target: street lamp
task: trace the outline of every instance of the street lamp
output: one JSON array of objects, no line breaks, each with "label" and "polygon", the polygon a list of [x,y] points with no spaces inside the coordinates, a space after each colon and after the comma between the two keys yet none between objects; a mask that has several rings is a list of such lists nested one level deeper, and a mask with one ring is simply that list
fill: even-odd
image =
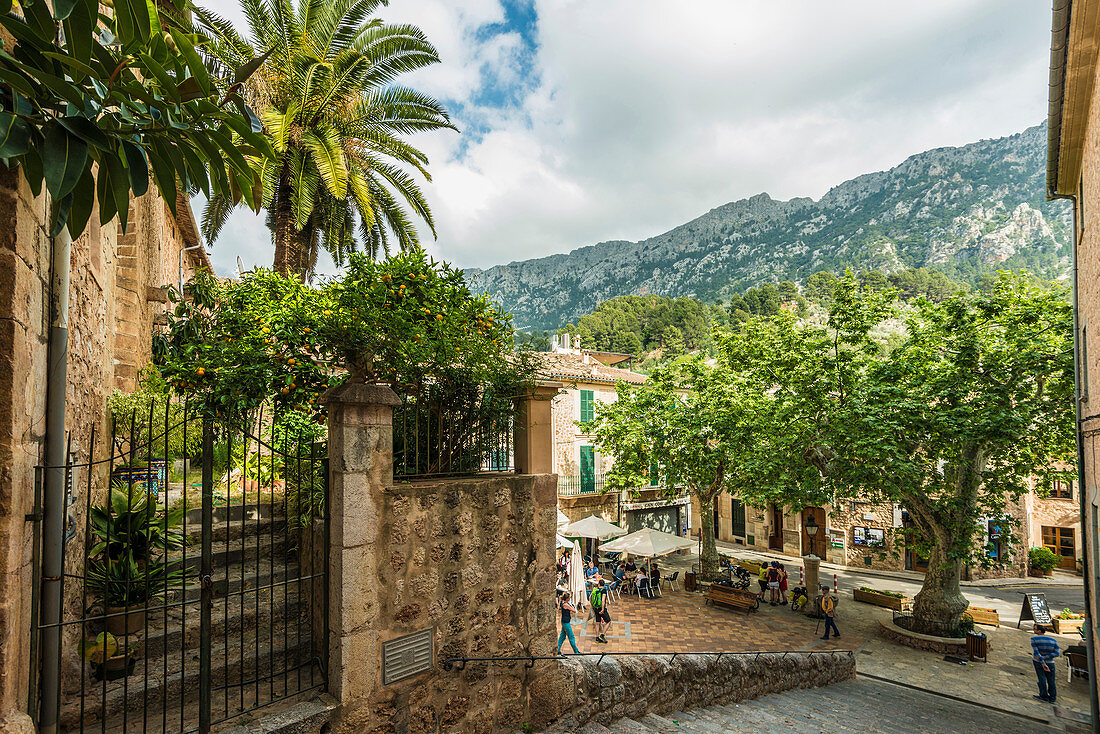
[{"label": "street lamp", "polygon": [[819,530],[819,526],[813,516],[811,514],[806,520],[804,524],[804,529],[810,541],[810,555],[814,557],[814,540]]}]

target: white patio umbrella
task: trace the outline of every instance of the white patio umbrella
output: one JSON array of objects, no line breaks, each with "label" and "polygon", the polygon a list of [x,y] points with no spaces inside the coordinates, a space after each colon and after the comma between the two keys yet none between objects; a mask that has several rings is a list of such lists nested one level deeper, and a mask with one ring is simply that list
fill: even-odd
[{"label": "white patio umbrella", "polygon": [[595,515],[591,515],[578,521],[570,523],[558,530],[562,535],[573,538],[588,538],[600,540],[617,537],[626,534],[625,530]]},{"label": "white patio umbrella", "polygon": [[572,545],[572,550],[570,554],[568,585],[572,600],[578,610],[586,604],[584,573],[581,558],[581,552],[579,542],[574,541]]},{"label": "white patio umbrella", "polygon": [[[625,534],[625,530],[595,515],[591,515],[587,517],[559,528],[558,533],[570,538],[585,538],[599,541]],[[594,563],[598,556],[598,546],[593,552]]]},{"label": "white patio umbrella", "polygon": [[558,509],[557,512],[557,527],[568,524],[570,521],[568,517]]},{"label": "white patio umbrella", "polygon": [[663,556],[680,550],[694,547],[695,543],[689,539],[655,530],[651,528],[642,529],[615,539],[601,545],[601,550],[613,552],[624,552],[636,556],[650,558]]},{"label": "white patio umbrella", "polygon": [[647,558],[647,575],[652,575],[650,566],[652,558],[663,556],[680,550],[694,547],[695,543],[689,539],[655,530],[651,528],[644,528],[611,541],[602,546],[604,551],[629,553],[634,556]]},{"label": "white patio umbrella", "polygon": [[559,534],[556,534],[556,549],[569,548],[573,548],[573,543],[566,538]]}]

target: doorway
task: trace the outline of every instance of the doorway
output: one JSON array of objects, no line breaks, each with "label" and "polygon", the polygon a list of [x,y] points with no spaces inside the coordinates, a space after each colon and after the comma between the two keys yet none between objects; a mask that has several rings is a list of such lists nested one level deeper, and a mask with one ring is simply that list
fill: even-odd
[{"label": "doorway", "polygon": [[731,535],[735,537],[744,537],[746,534],[746,516],[744,504],[734,496],[731,500]]},{"label": "doorway", "polygon": [[720,515],[716,498],[713,510],[713,530],[715,539],[721,539],[720,528]]},{"label": "doorway", "polygon": [[769,541],[769,549],[783,551],[783,516],[782,509],[774,504],[770,504],[770,515],[771,519]]},{"label": "doorway", "polygon": [[1042,526],[1042,544],[1058,556],[1060,569],[1076,570],[1075,533],[1073,528]]},{"label": "doorway", "polygon": [[[928,569],[929,559],[918,555],[915,551],[907,549],[904,554],[905,560],[905,569],[911,571],[922,573],[926,573]],[[903,528],[913,528],[915,525],[909,516],[909,511],[902,509],[902,522]]]},{"label": "doorway", "polygon": [[[801,549],[802,555],[814,554],[823,558],[829,541],[826,530],[826,514],[824,509],[820,507],[809,507],[803,509],[801,515],[801,538],[802,542]],[[811,516],[819,527],[816,537],[811,538],[806,531],[806,525]]]}]

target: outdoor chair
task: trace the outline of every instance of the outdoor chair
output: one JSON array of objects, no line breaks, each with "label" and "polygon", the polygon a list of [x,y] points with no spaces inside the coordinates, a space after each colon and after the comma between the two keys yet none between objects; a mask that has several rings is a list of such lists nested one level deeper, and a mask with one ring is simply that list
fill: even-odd
[{"label": "outdoor chair", "polygon": [[1088,675],[1088,670],[1087,657],[1078,652],[1069,652],[1065,653],[1067,672],[1067,683],[1072,681],[1074,673],[1080,674],[1087,679]]},{"label": "outdoor chair", "polygon": [[670,575],[672,576],[662,577],[661,582],[663,584],[667,584],[671,590],[678,591],[677,581],[680,572],[677,571]]}]

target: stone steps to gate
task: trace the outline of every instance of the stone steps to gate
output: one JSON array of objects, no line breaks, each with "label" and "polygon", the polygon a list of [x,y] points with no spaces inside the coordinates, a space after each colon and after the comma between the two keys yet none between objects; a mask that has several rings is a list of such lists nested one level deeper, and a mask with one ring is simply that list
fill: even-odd
[{"label": "stone steps to gate", "polygon": [[[108,720],[107,731],[122,731],[123,711],[130,721],[143,720],[142,711],[147,712],[146,718],[160,723],[164,707],[169,710],[169,719],[178,720],[181,703],[184,710],[197,709],[199,689],[199,650],[192,649],[145,660],[138,659],[130,676],[105,683],[86,678],[83,714],[79,694],[79,683],[71,690],[67,690],[60,721],[62,730],[79,731],[82,723],[87,731],[98,731],[105,712]],[[315,681],[320,680],[315,660],[321,640],[305,637],[296,640],[292,628],[286,640],[280,627],[271,635],[267,629],[261,628],[259,639],[247,635],[242,655],[238,639],[232,639],[227,643],[215,638],[211,644],[211,688],[220,693],[219,704],[223,709],[227,692],[232,710],[241,710],[233,700],[243,689],[246,694],[267,691],[268,701],[298,691],[299,670],[303,682],[307,687],[311,672]],[[303,620],[303,631],[308,630],[308,620]],[[297,668],[284,675],[281,671],[288,668]],[[272,678],[272,670],[281,672]],[[235,684],[245,681],[244,687]]]},{"label": "stone steps to gate", "polygon": [[873,679],[859,678],[816,689],[797,689],[735,704],[717,705],[685,712],[679,711],[659,716],[650,714],[639,720],[623,718],[606,725],[590,722],[582,727],[554,726],[546,734],[668,734],[675,732],[698,734],[729,734],[789,732],[797,734],[953,734],[957,732],[1009,734],[1051,734],[1066,730],[1014,715]]}]

